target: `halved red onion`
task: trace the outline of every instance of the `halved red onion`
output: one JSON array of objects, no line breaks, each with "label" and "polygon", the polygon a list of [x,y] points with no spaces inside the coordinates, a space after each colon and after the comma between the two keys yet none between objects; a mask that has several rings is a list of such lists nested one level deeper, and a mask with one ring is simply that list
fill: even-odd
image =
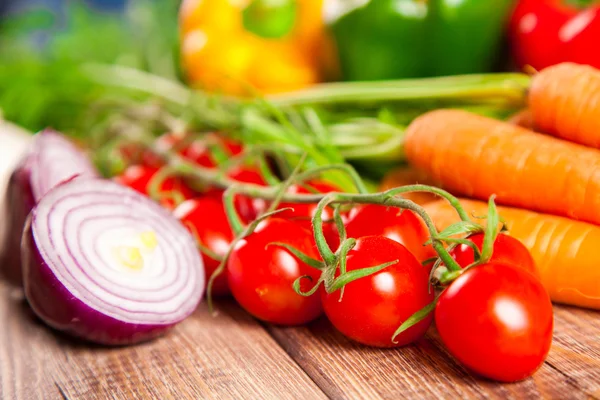
[{"label": "halved red onion", "polygon": [[22,251],[25,293],[29,303],[37,315],[49,325],[57,329],[93,342],[105,344],[128,344],[143,341],[159,335],[191,314],[200,302],[206,285],[203,264],[193,238],[182,224],[158,204],[131,189],[110,181],[76,178],[56,187],[41,199],[28,218],[23,237]]},{"label": "halved red onion", "polygon": [[97,177],[97,172],[93,165],[79,149],[66,138],[60,134],[51,130],[45,130],[35,135],[28,150],[12,174],[7,189],[7,195],[9,215],[8,230],[0,259],[0,270],[9,282],[20,285],[22,281],[21,272],[20,245],[23,228],[26,217],[33,207],[50,189],[64,181],[76,176]]}]

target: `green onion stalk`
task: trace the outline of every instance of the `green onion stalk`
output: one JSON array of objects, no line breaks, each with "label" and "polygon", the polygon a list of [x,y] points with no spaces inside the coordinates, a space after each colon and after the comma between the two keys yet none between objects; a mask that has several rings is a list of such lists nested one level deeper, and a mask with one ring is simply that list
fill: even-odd
[{"label": "green onion stalk", "polygon": [[[372,82],[324,83],[304,90],[282,95],[262,97],[235,98],[188,88],[179,82],[128,67],[88,64],[83,68],[89,78],[99,84],[142,94],[153,100],[133,107],[113,105],[112,112],[117,116],[110,124],[98,125],[90,139],[93,147],[105,150],[126,132],[148,138],[167,131],[184,131],[191,135],[202,135],[202,132],[215,131],[239,140],[249,147],[267,148],[284,155],[289,170],[306,153],[306,168],[349,162],[358,168],[363,177],[378,179],[392,167],[405,162],[403,149],[405,128],[418,115],[440,107],[459,108],[498,118],[504,118],[524,106],[529,79],[527,75],[515,73],[504,73]],[[345,190],[352,189],[352,183],[346,175],[328,171],[326,178],[336,182]],[[105,163],[111,159],[101,158],[100,163]],[[370,187],[374,187],[373,181],[366,181]]]}]

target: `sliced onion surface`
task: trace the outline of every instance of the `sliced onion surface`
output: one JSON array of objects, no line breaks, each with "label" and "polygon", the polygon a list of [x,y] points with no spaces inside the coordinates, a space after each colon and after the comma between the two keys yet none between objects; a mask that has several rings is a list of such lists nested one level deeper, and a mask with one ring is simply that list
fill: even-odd
[{"label": "sliced onion surface", "polygon": [[43,197],[30,215],[23,239],[24,280],[27,299],[38,316],[55,328],[98,343],[121,344],[138,342],[158,335],[185,318],[195,310],[203,295],[205,280],[203,264],[193,238],[181,223],[158,204],[131,189],[107,180],[76,178],[56,187]]},{"label": "sliced onion surface", "polygon": [[56,185],[75,176],[88,177],[98,177],[97,172],[92,164],[83,153],[66,138],[60,134],[51,130],[46,130],[35,135],[33,141],[11,176],[7,190],[8,209],[10,210],[8,223],[8,230],[0,259],[0,270],[8,281],[17,285],[22,283],[20,248],[21,238],[26,217],[33,207],[42,197],[46,193]]}]

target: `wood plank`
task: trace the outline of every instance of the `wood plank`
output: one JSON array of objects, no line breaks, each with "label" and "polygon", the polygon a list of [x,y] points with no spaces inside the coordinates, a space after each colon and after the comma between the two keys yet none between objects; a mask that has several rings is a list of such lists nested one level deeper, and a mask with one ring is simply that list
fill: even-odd
[{"label": "wood plank", "polygon": [[0,399],[54,399],[61,398],[59,391],[48,374],[46,367],[48,361],[55,353],[56,348],[55,341],[42,325],[37,320],[25,302],[21,291],[9,287],[0,281],[0,324],[4,325],[0,329]]},{"label": "wood plank", "polygon": [[589,398],[590,393],[580,389],[577,381],[566,379],[564,374],[547,363],[530,379],[509,385],[495,383],[473,376],[453,360],[443,347],[433,327],[416,345],[398,349],[384,349],[368,348],[354,343],[342,336],[323,318],[305,328],[284,328],[268,327],[269,331],[288,353],[301,365],[329,397],[337,399],[353,398],[370,399],[415,399],[464,398],[523,399],[539,398],[584,399]]},{"label": "wood plank", "polygon": [[0,398],[5,399],[84,399],[182,399],[215,398],[225,399],[252,398],[326,398],[323,393],[260,325],[231,303],[220,304],[221,313],[216,317],[210,316],[205,305],[200,306],[195,314],[163,338],[141,345],[116,348],[101,347],[79,342],[48,329],[36,320],[20,297],[0,282],[0,319],[8,325],[8,330],[0,329]]},{"label": "wood plank", "polygon": [[564,306],[555,306],[555,325],[553,347],[552,351],[548,358],[547,362],[563,374],[568,379],[574,381],[577,386],[581,387],[592,397],[600,399],[600,312]]},{"label": "wood plank", "polygon": [[335,399],[352,398],[378,399],[481,398],[515,399],[526,398],[552,398],[571,399],[600,398],[600,313],[561,306],[555,307],[555,340],[548,361],[533,378],[511,385],[493,383],[470,375],[444,350],[434,329],[416,345],[400,349],[372,349],[353,343],[335,331],[324,318],[302,328],[281,328],[266,326],[269,333],[230,301],[220,305],[220,316],[212,317],[203,306],[189,319],[164,338],[137,346],[118,348],[105,348],[78,342],[51,331],[35,319],[17,291],[11,290],[0,282],[0,317],[8,329],[0,329],[0,399],[43,399],[84,398],[89,399],[202,398],[325,398],[325,394]]},{"label": "wood plank", "polygon": [[316,399],[325,398],[324,394],[276,343],[264,329],[236,306],[227,303],[219,306],[221,313],[216,317],[209,315],[206,305],[202,305],[193,316],[180,325],[167,337],[145,344],[118,349],[97,347],[93,348],[86,344],[75,344],[70,340],[65,340],[62,345],[68,357],[69,365],[56,365],[60,372],[58,382],[69,398],[103,399],[111,397],[122,399],[182,399],[217,398],[224,399],[255,398],[307,398]]}]

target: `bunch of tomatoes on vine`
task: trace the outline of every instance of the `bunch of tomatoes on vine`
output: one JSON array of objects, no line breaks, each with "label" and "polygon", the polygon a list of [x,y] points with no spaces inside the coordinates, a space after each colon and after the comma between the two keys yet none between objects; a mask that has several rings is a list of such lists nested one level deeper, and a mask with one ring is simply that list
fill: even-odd
[{"label": "bunch of tomatoes on vine", "polygon": [[[440,338],[451,354],[468,369],[481,376],[500,381],[517,381],[531,376],[544,362],[552,343],[553,313],[549,296],[537,277],[535,263],[524,245],[504,232],[492,197],[485,225],[474,222],[452,195],[440,189],[422,185],[405,186],[378,193],[368,193],[359,177],[350,167],[343,165],[288,171],[285,180],[276,160],[217,133],[198,135],[166,134],[151,142],[122,145],[118,148],[119,156],[129,164],[115,180],[153,198],[172,211],[196,239],[209,280],[207,294],[209,305],[214,297],[231,295],[249,313],[258,319],[275,325],[292,326],[307,324],[324,314],[335,328],[349,338],[364,345],[386,348],[406,346],[421,339],[434,323]],[[430,192],[449,200],[462,220],[439,233],[423,208],[402,195],[414,191]],[[333,170],[350,175],[357,192],[345,192],[322,175]]]}]

